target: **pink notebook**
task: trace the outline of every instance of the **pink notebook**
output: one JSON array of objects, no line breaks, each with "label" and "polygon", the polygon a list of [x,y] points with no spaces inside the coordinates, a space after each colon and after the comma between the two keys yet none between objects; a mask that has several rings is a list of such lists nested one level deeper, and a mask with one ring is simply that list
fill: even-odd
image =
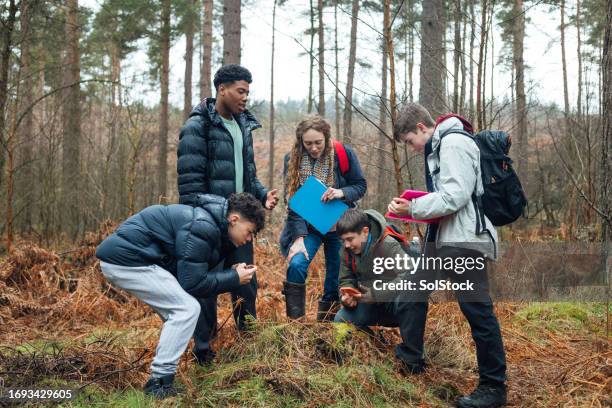
[{"label": "pink notebook", "polygon": [[[385,215],[385,217],[393,219],[398,219],[402,220],[406,222],[428,223],[437,223],[441,219],[440,217],[436,218],[420,220],[417,220],[409,216],[400,216],[393,213],[387,212]],[[423,196],[429,194],[428,192],[412,190],[405,190],[400,197],[409,200]]]}]

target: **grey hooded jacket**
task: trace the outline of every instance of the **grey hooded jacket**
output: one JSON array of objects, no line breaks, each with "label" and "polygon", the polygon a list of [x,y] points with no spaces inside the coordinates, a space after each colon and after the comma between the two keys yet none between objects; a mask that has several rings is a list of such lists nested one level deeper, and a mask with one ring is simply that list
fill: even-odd
[{"label": "grey hooded jacket", "polygon": [[497,232],[491,222],[485,217],[486,231],[480,234],[476,234],[476,212],[471,198],[474,191],[478,197],[484,193],[481,176],[480,161],[480,152],[475,142],[461,133],[450,133],[445,136],[441,145],[440,135],[450,129],[463,130],[463,125],[459,119],[452,117],[445,120],[437,126],[432,136],[432,152],[428,155],[427,160],[432,176],[434,192],[422,197],[412,200],[411,207],[412,217],[416,219],[425,219],[443,217],[439,224],[436,240],[436,248],[444,246],[450,246],[476,250],[481,252],[487,257],[493,260],[497,259]]}]

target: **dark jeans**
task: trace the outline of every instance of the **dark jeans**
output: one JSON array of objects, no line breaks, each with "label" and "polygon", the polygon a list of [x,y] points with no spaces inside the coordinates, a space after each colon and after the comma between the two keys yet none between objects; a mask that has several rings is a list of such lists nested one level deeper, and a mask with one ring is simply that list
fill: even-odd
[{"label": "dark jeans", "polygon": [[[504,348],[499,324],[494,312],[492,303],[487,291],[488,287],[485,269],[484,274],[478,277],[479,286],[484,291],[475,297],[471,294],[457,292],[457,299],[461,310],[468,321],[476,347],[476,352],[481,384],[498,385],[505,383],[506,379],[506,364]],[[396,347],[396,356],[410,366],[416,367],[424,365],[424,336],[428,307],[428,291],[420,291],[420,298],[415,298],[413,294],[402,292],[395,301],[396,311],[403,342]],[[480,256],[478,251],[449,249],[445,247],[438,250],[437,257]],[[452,281],[459,282],[475,276],[469,271],[459,275],[451,271],[443,274]],[[428,271],[418,271],[413,278],[417,282],[425,277]],[[486,299],[482,299],[484,292]]]},{"label": "dark jeans", "polygon": [[[210,341],[216,336],[217,324],[217,295],[206,298],[199,298],[197,299],[201,306],[201,310],[193,337],[195,341],[193,352],[197,356],[201,356],[207,353],[210,349]],[[234,319],[239,330],[244,330],[246,326],[245,321],[245,316],[250,315],[256,319],[256,308],[257,280],[255,274],[250,283],[245,285],[241,285],[237,290],[231,292],[232,303]],[[250,242],[238,248],[230,255],[226,258],[222,267],[224,269],[230,268],[234,264],[243,262],[247,264],[253,264],[253,244]],[[243,299],[239,306],[236,305],[239,298]]]},{"label": "dark jeans", "polygon": [[287,271],[287,281],[293,283],[304,284],[306,280],[309,266],[320,247],[323,243],[326,268],[326,272],[324,284],[324,293],[321,300],[328,301],[335,301],[339,300],[339,288],[340,252],[342,248],[342,243],[336,232],[328,232],[325,236],[313,231],[304,238],[304,244],[309,255],[309,260],[301,253],[296,254],[290,261]]},{"label": "dark jeans", "polygon": [[394,312],[394,303],[358,303],[356,307],[352,308],[343,307],[335,316],[335,322],[342,322],[351,323],[357,327],[364,330],[370,326],[398,327],[398,322]]}]

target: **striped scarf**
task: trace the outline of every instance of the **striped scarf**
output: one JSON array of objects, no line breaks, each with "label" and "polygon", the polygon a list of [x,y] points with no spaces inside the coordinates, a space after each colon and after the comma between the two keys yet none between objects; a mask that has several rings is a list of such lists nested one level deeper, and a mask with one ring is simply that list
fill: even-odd
[{"label": "striped scarf", "polygon": [[330,149],[329,154],[322,156],[318,159],[314,159],[306,152],[304,152],[300,163],[299,176],[300,186],[304,184],[307,178],[312,175],[321,181],[328,187],[334,187],[334,153],[333,149]]}]

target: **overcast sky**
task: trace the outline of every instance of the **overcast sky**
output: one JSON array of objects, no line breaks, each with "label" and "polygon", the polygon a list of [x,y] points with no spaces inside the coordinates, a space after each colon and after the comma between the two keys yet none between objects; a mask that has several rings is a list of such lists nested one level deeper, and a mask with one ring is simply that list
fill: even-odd
[{"label": "overcast sky", "polygon": [[[558,8],[551,12],[550,6],[539,5],[528,10],[527,14],[532,21],[527,25],[524,56],[526,65],[529,69],[526,75],[527,87],[533,86],[530,98],[545,102],[563,103],[561,52],[558,26],[560,21]],[[300,43],[305,47],[309,47],[309,39],[302,33],[308,28],[309,20],[303,13],[308,11],[308,0],[290,0],[277,11],[275,99],[302,99],[307,97],[309,76],[308,66],[309,60]],[[269,99],[270,85],[270,67],[273,0],[254,0],[252,4],[243,6],[242,15],[242,64],[252,72],[254,81],[251,87],[251,94],[253,99]],[[357,66],[355,80],[355,96],[380,93],[380,80],[381,54],[379,50],[380,36],[374,29],[381,30],[383,14],[363,12],[359,15],[363,21],[359,23],[357,57],[371,65],[369,69]],[[150,104],[155,104],[159,98],[159,90],[150,88],[142,73],[147,70],[148,64],[144,41],[142,49],[130,55],[123,65],[123,82],[133,85],[132,98],[145,98]],[[185,40],[182,36],[173,45],[171,51],[170,100],[173,105],[182,108]],[[566,32],[566,48],[570,102],[574,106],[577,90],[576,27],[567,27]],[[338,12],[340,59],[340,89],[345,88],[350,22],[349,9]],[[326,70],[334,78],[333,29],[334,16],[332,8],[326,8],[323,20],[329,29],[326,34],[326,48],[331,50],[325,54]],[[494,72],[496,96],[509,95],[511,83],[510,72],[505,72],[498,66]],[[413,78],[415,99],[418,95],[419,45],[417,36],[416,51],[416,64]],[[194,105],[199,99],[199,65],[194,63]],[[399,60],[396,65],[399,90],[404,86],[403,76],[404,64]],[[502,42],[497,29],[493,39],[496,59],[501,52]],[[96,9],[100,0],[82,0],[80,4]],[[325,89],[328,96],[333,95],[333,85],[326,80]],[[567,14],[574,14],[574,1],[568,1]],[[216,37],[220,39],[221,27],[215,27]],[[590,72],[591,80],[596,84],[596,72]],[[317,92],[318,76],[315,68],[315,93]],[[448,64],[452,74],[452,57],[449,53]],[[222,45],[220,40],[215,46],[219,54]],[[490,79],[490,61],[487,75]],[[479,46],[477,37],[475,47]],[[452,87],[450,80],[447,86]]]}]

